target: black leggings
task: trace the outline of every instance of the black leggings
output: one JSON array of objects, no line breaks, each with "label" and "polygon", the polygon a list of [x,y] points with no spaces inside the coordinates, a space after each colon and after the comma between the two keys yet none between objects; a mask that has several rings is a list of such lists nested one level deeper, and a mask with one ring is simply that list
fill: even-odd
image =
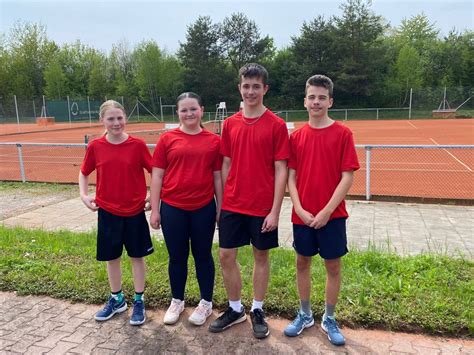
[{"label": "black leggings", "polygon": [[189,248],[190,244],[195,264],[197,279],[200,288],[201,298],[207,301],[212,301],[215,273],[215,268],[211,250],[215,228],[216,210],[215,200],[212,200],[209,204],[199,209],[193,211],[189,211],[174,207],[162,201],[161,204],[161,224],[165,241],[169,255],[169,276],[171,289],[173,298],[184,300],[185,285],[187,280]]}]

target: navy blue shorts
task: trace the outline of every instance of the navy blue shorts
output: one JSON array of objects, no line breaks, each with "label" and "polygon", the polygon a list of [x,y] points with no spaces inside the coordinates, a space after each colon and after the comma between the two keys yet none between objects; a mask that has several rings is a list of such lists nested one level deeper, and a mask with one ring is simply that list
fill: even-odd
[{"label": "navy blue shorts", "polygon": [[305,225],[293,224],[293,235],[294,239],[293,246],[296,252],[303,256],[313,256],[318,254],[324,259],[334,259],[344,256],[348,251],[347,247],[346,226],[346,218],[337,218],[332,220],[331,220],[323,227],[319,229],[315,229]]},{"label": "navy blue shorts", "polygon": [[253,216],[222,210],[220,215],[219,226],[219,247],[227,249],[237,248],[251,243],[254,247],[260,250],[266,250],[278,247],[278,228],[270,232],[266,232],[262,233],[261,230],[265,217]]},{"label": "navy blue shorts", "polygon": [[154,251],[150,235],[150,232],[144,211],[134,216],[126,217],[118,216],[108,212],[100,208],[98,211],[97,256],[95,257],[100,261],[108,261],[116,259],[122,255],[124,245],[129,257],[140,258],[150,254]]}]

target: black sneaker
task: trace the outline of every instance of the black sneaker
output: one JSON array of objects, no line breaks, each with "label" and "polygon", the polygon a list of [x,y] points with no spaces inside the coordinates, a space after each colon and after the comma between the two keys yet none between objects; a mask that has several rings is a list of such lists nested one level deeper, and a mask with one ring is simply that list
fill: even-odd
[{"label": "black sneaker", "polygon": [[253,312],[251,311],[250,313],[253,331],[254,336],[259,339],[265,338],[270,334],[267,322],[265,320],[265,316],[263,310],[261,309],[256,308]]},{"label": "black sneaker", "polygon": [[211,323],[209,327],[209,331],[216,333],[221,332],[234,325],[246,321],[246,315],[244,306],[241,312],[235,312],[230,306],[223,314]]}]

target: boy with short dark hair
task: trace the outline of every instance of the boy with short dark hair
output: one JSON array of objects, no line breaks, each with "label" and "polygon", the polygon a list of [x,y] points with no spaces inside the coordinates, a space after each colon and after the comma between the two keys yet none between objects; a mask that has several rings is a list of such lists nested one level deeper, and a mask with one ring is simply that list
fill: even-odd
[{"label": "boy with short dark hair", "polygon": [[289,145],[288,134],[285,122],[266,108],[263,104],[263,98],[268,90],[268,74],[265,68],[258,64],[252,63],[242,67],[239,72],[239,89],[243,102],[242,110],[224,121],[221,142],[221,152],[223,156],[222,177],[224,188],[222,209],[219,224],[220,263],[222,268],[224,283],[229,299],[229,308],[208,327],[211,332],[220,332],[235,324],[245,321],[246,317],[245,310],[241,302],[242,282],[237,257],[238,248],[251,243],[253,247],[254,262],[253,279],[254,298],[250,314],[252,322],[253,331],[255,338],[265,338],[270,333],[262,309],[269,278],[269,250],[278,246],[278,221],[287,178],[287,160],[289,156]]},{"label": "boy with short dark hair", "polygon": [[347,253],[346,224],[347,213],[344,199],[353,182],[353,171],[360,169],[351,131],[346,127],[330,118],[327,113],[333,102],[333,84],[330,78],[322,75],[314,75],[307,80],[304,103],[309,115],[309,123],[290,135],[290,151],[288,187],[293,204],[292,216],[294,240],[293,246],[296,252],[297,285],[300,298],[300,309],[295,320],[285,328],[284,333],[288,336],[297,336],[306,328],[315,324],[310,305],[311,275],[312,256],[319,254],[324,259],[326,271],[325,310],[321,324],[322,329],[326,332],[331,343],[335,345],[343,345],[345,341],[335,320],[334,314],[341,283],[341,257]]}]

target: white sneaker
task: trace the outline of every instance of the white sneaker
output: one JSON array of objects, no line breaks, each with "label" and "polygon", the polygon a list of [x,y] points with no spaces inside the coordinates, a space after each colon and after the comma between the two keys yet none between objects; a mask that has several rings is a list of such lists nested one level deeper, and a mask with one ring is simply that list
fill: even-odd
[{"label": "white sneaker", "polygon": [[212,302],[209,302],[202,299],[192,314],[188,319],[189,322],[197,326],[201,325],[205,323],[207,318],[212,314]]},{"label": "white sneaker", "polygon": [[184,301],[179,300],[173,298],[169,307],[164,317],[164,324],[170,325],[175,324],[178,320],[180,315],[184,310]]}]

